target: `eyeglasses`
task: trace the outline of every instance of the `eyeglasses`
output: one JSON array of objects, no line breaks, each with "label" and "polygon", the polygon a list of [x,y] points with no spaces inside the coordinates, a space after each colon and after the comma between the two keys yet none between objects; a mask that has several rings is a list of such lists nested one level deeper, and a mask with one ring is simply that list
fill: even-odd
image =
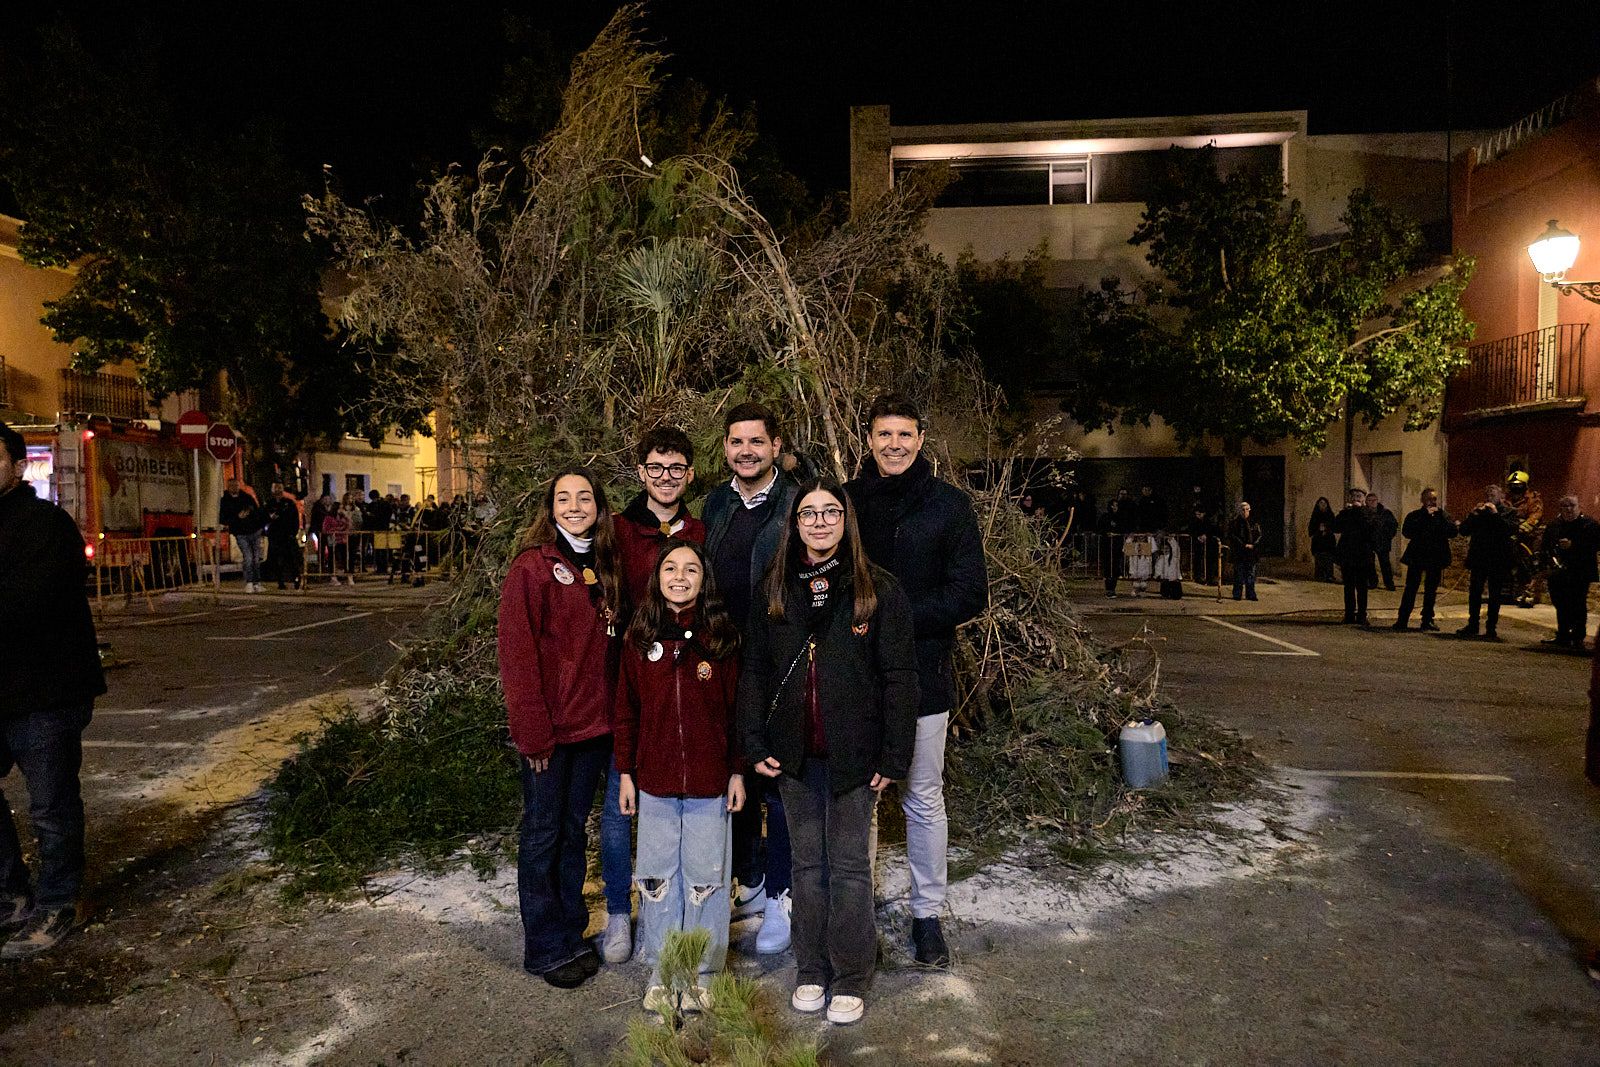
[{"label": "eyeglasses", "polygon": [[647,475],[652,478],[659,478],[664,474],[672,480],[682,480],[690,468],[687,464],[677,463],[668,465],[659,463],[645,463],[644,468]]},{"label": "eyeglasses", "polygon": [[797,519],[801,525],[814,526],[819,524],[831,526],[840,523],[844,515],[844,510],[837,506],[830,506],[822,509],[804,508],[797,513]]}]

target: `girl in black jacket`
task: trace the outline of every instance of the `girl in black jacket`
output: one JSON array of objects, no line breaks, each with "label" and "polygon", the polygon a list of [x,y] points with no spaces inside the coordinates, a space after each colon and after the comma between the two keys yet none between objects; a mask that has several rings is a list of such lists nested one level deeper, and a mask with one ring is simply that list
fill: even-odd
[{"label": "girl in black jacket", "polygon": [[793,947],[797,964],[797,986],[790,1003],[802,1013],[827,1007],[831,1023],[852,1023],[862,1016],[876,956],[868,837],[877,793],[908,773],[914,743],[919,697],[910,605],[894,578],[868,563],[847,494],[831,479],[811,479],[795,495],[773,564],[746,627],[744,665],[739,694],[739,724],[745,758],[758,774],[778,779],[791,837],[793,884]]}]

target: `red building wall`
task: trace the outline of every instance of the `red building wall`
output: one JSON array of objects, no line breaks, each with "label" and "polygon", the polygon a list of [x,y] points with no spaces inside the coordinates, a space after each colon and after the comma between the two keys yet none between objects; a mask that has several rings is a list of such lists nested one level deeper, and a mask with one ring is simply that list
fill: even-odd
[{"label": "red building wall", "polygon": [[[1473,149],[1458,158],[1451,174],[1454,248],[1477,259],[1476,272],[1462,299],[1477,328],[1475,345],[1537,330],[1540,282],[1525,251],[1552,217],[1583,240],[1578,260],[1567,276],[1571,279],[1600,279],[1600,92],[1593,83],[1578,92],[1571,117],[1481,166]],[[1558,324],[1587,323],[1580,389],[1587,402],[1578,410],[1512,412],[1485,419],[1467,419],[1460,391],[1452,390],[1447,400],[1445,425],[1449,442],[1448,483],[1450,505],[1459,512],[1477,500],[1484,484],[1502,481],[1510,460],[1522,457],[1549,510],[1561,492],[1578,492],[1587,514],[1600,514],[1600,306],[1574,294],[1556,300]]]}]

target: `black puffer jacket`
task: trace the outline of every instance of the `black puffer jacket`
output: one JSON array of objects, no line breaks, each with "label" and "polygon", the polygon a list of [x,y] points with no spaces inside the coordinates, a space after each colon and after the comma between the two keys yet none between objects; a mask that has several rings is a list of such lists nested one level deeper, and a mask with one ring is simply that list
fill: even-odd
[{"label": "black puffer jacket", "polygon": [[856,508],[863,545],[871,561],[896,576],[912,606],[921,697],[919,715],[934,715],[954,710],[956,698],[951,659],[956,628],[981,613],[987,604],[987,574],[981,534],[967,493],[934,476],[927,460],[919,455],[907,471],[896,477],[882,477],[869,456],[860,475],[845,486]]},{"label": "black puffer jacket", "polygon": [[[837,795],[869,783],[874,772],[898,781],[907,777],[915,743],[918,696],[911,607],[894,577],[875,566],[872,570],[878,601],[876,613],[861,627],[853,625],[854,585],[837,590],[835,603],[815,636],[818,697],[829,755],[831,789]],[[775,756],[785,774],[801,774],[807,739],[807,676],[808,605],[795,581],[787,592],[784,620],[770,618],[766,610],[766,582],[760,587],[745,630],[738,698],[738,725],[742,755],[749,766]]]},{"label": "black puffer jacket", "polygon": [[86,589],[84,542],[69,514],[52,504],[38,499],[32,487],[24,482],[0,498],[0,631],[7,635],[0,653],[0,718],[80,703],[106,692]]}]

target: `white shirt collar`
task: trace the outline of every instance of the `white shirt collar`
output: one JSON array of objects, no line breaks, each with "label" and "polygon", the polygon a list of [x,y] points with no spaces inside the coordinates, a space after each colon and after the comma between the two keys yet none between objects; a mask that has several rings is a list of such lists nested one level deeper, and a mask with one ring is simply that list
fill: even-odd
[{"label": "white shirt collar", "polygon": [[771,476],[765,486],[751,494],[746,495],[740,484],[739,480],[736,475],[730,483],[747,509],[753,509],[763,504],[774,487],[778,476],[777,469],[775,465],[770,472]]},{"label": "white shirt collar", "polygon": [[582,554],[591,551],[594,541],[594,537],[584,538],[576,538],[558,525],[558,531],[572,547],[576,552]]}]

